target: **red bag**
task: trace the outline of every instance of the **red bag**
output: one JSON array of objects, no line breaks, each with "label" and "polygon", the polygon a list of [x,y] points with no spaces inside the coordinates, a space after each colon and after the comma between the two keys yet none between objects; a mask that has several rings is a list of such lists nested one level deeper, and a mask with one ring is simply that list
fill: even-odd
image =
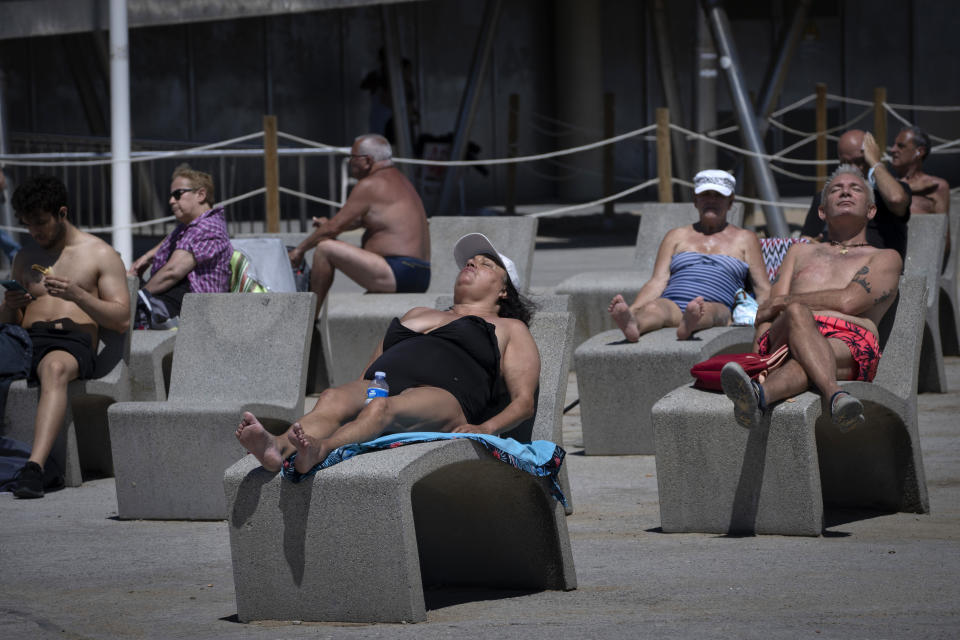
[{"label": "red bag", "polygon": [[729,362],[737,362],[752,379],[762,382],[770,371],[782,365],[786,360],[789,354],[787,345],[782,345],[779,349],[765,356],[752,353],[723,354],[714,356],[693,366],[690,371],[691,375],[695,378],[694,387],[705,390],[722,391],[720,376],[723,366]]}]

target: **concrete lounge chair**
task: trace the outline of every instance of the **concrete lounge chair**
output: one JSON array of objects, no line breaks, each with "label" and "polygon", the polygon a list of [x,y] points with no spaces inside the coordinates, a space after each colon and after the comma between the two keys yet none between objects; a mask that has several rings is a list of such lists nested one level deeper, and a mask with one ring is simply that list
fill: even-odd
[{"label": "concrete lounge chair", "polygon": [[960,269],[960,225],[960,195],[954,195],[951,199],[950,211],[948,215],[951,243],[948,259],[940,277],[940,318],[941,344],[944,355],[960,355],[960,292],[958,292],[958,269]]},{"label": "concrete lounge chair", "polygon": [[[223,479],[230,514],[228,520],[239,620],[274,619],[370,622],[422,621],[426,618],[423,584],[476,585],[498,588],[575,589],[576,580],[563,507],[549,494],[543,481],[494,459],[483,446],[465,439],[411,445],[355,456],[295,485],[262,469],[251,455],[227,469]],[[541,354],[542,364],[536,416],[529,431],[512,433],[517,440],[545,439],[560,443],[563,400],[569,361],[564,343],[573,340],[570,313],[538,313],[531,326]]]},{"label": "concrete lounge chair", "polygon": [[917,373],[924,322],[926,291],[925,279],[917,276],[902,276],[895,310],[880,324],[883,355],[874,382],[845,382],[841,385],[864,403],[866,423],[847,433],[840,433],[829,418],[828,400],[808,391],[780,404],[756,427],[748,431],[734,422],[732,402],[722,394],[700,391],[687,384],[667,394],[653,408],[662,531],[745,534],[821,535],[824,524],[824,505],[924,513],[929,510],[917,420]]},{"label": "concrete lounge chair", "polygon": [[[640,206],[641,220],[636,242],[633,267],[628,269],[597,271],[581,273],[565,280],[555,287],[555,293],[570,296],[570,303],[576,319],[575,345],[579,346],[592,336],[616,328],[607,311],[610,301],[616,293],[621,293],[629,304],[651,276],[660,244],[667,232],[674,228],[696,223],[700,217],[692,203],[663,204],[659,203],[647,203]],[[727,220],[734,225],[743,226],[743,205],[735,201],[727,215]]]},{"label": "concrete lounge chair", "polygon": [[[66,486],[75,487],[82,485],[82,466],[108,474],[112,473],[106,413],[107,405],[128,400],[132,397],[129,367],[132,329],[122,334],[101,328],[93,378],[73,381],[68,386],[68,399],[63,426],[54,444],[50,457],[63,471]],[[0,421],[0,427],[6,426],[3,435],[28,443],[33,443],[34,424],[39,398],[39,386],[30,388],[24,379],[10,385],[5,412],[5,421]],[[131,302],[130,322],[132,327],[138,280],[127,276],[127,284]]]},{"label": "concrete lounge chair", "polygon": [[328,295],[321,326],[328,378],[330,386],[337,386],[359,377],[393,317],[399,317],[415,306],[435,306],[438,296],[450,294],[459,271],[452,255],[455,242],[466,233],[478,232],[485,234],[499,251],[514,261],[525,289],[529,287],[538,222],[536,218],[522,217],[434,217],[429,220],[431,244],[431,281],[427,292],[422,294],[375,294],[335,293]]},{"label": "concrete lounge chair", "polygon": [[173,362],[170,392],[166,402],[115,403],[108,412],[115,470],[119,518],[153,519],[223,519],[227,514],[220,486],[223,470],[245,453],[233,435],[243,410],[253,411],[268,428],[284,428],[303,413],[306,361],[315,311],[316,295],[309,293],[265,293],[253,295],[187,294],[184,299]]},{"label": "concrete lounge chair", "polygon": [[904,275],[917,275],[924,279],[927,287],[926,316],[919,365],[918,391],[925,392],[943,393],[947,391],[947,384],[944,366],[940,321],[941,315],[940,282],[948,220],[945,214],[924,214],[912,217],[908,226],[908,242],[904,270]]}]

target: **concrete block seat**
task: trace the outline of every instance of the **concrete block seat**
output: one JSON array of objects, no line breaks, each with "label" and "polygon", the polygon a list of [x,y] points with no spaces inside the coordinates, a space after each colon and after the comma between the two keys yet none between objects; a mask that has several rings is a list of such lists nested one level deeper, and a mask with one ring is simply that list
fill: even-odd
[{"label": "concrete block seat", "polygon": [[668,392],[691,379],[689,371],[694,364],[719,353],[751,351],[754,327],[715,327],[696,333],[694,340],[677,340],[675,329],[667,328],[645,334],[635,343],[626,342],[620,329],[602,332],[575,348],[574,357],[580,406],[584,454],[589,455],[630,455],[654,453],[654,433],[650,412],[654,404]]},{"label": "concrete block seat", "polygon": [[960,355],[960,291],[958,291],[958,270],[960,270],[960,194],[954,194],[951,199],[950,211],[948,215],[951,243],[948,257],[940,278],[940,298],[939,319],[941,335],[941,344],[944,355]]},{"label": "concrete block seat", "polygon": [[749,430],[735,423],[731,401],[724,394],[701,391],[684,384],[655,403],[652,413],[656,442],[656,461],[662,529],[666,532],[689,532],[745,534],[822,535],[825,506],[925,513],[929,508],[917,423],[917,375],[926,299],[925,279],[915,276],[902,276],[897,305],[881,325],[883,352],[876,379],[871,383],[853,381],[840,383],[863,403],[867,423],[846,434],[839,433],[829,417],[828,401],[809,391],[778,404],[759,426]]},{"label": "concrete block seat", "polygon": [[[555,293],[570,296],[570,302],[576,321],[575,345],[579,345],[591,337],[617,327],[607,311],[611,298],[620,292],[630,304],[640,289],[651,276],[660,244],[667,232],[673,229],[697,222],[700,216],[692,203],[673,204],[645,203],[640,206],[641,219],[636,242],[633,265],[631,269],[624,269],[584,272],[568,278],[555,287]],[[730,223],[741,226],[743,221],[743,205],[736,201],[726,216]]]},{"label": "concrete block seat", "polygon": [[167,401],[116,403],[108,411],[120,519],[223,519],[228,511],[220,487],[223,471],[245,453],[234,435],[242,410],[252,410],[266,427],[281,431],[303,414],[306,363],[317,297],[311,293],[264,293],[253,295],[188,294],[184,297],[172,366],[171,385]]},{"label": "concrete block seat", "polygon": [[[122,333],[101,328],[93,378],[84,380],[74,380],[68,384],[68,398],[63,426],[54,444],[49,458],[63,470],[66,486],[75,487],[82,485],[82,466],[91,468],[108,475],[112,473],[106,411],[109,404],[130,400],[132,392],[129,368],[132,330]],[[29,388],[25,379],[12,382],[8,392],[4,420],[0,421],[0,434],[29,444],[33,442],[34,425],[39,397],[39,386]],[[126,277],[131,303],[130,323],[132,328],[138,284],[136,278]]]},{"label": "concrete block seat", "polygon": [[532,269],[534,247],[536,239],[537,219],[526,217],[451,217],[432,217],[429,222],[431,243],[431,280],[427,292],[420,294],[332,293],[328,295],[323,318],[320,324],[329,385],[337,386],[359,377],[393,317],[399,317],[412,308],[418,306],[435,307],[439,296],[452,294],[454,284],[459,271],[453,257],[453,248],[457,240],[467,233],[478,232],[487,236],[498,250],[514,261],[526,293]]},{"label": "concrete block seat", "polygon": [[166,399],[169,386],[173,355],[177,334],[177,330],[135,330],[132,335],[130,360],[131,392],[130,401],[162,401]]},{"label": "concrete block seat", "polygon": [[926,311],[919,365],[918,391],[925,392],[943,393],[947,391],[947,384],[944,366],[940,322],[941,314],[940,291],[940,280],[948,221],[946,214],[924,214],[912,217],[908,226],[908,242],[904,268],[904,275],[915,275],[924,279],[927,289],[925,304]]},{"label": "concrete block seat", "polygon": [[[494,459],[484,447],[467,439],[411,445],[360,455],[324,470],[296,485],[262,469],[251,455],[227,469],[223,479],[230,513],[228,520],[239,620],[244,621],[267,619],[370,622],[423,621],[426,617],[422,585],[463,585],[523,589],[575,589],[576,578],[563,508],[547,491],[546,482]],[[530,325],[543,359],[536,416],[526,427],[508,434],[521,441],[545,439],[560,443],[562,409],[569,361],[564,343],[573,339],[570,313],[544,312]]]}]

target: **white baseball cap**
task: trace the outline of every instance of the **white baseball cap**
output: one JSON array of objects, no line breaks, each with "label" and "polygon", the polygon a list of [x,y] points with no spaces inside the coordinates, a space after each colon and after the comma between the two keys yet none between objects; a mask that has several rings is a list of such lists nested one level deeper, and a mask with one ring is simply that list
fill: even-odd
[{"label": "white baseball cap", "polygon": [[736,184],[736,180],[734,176],[727,172],[722,170],[711,169],[700,171],[694,178],[694,193],[699,194],[706,191],[715,191],[725,196],[729,196],[734,192]]},{"label": "white baseball cap", "polygon": [[488,254],[499,257],[501,264],[506,271],[515,288],[520,292],[521,286],[521,281],[513,261],[502,253],[498,252],[487,237],[480,233],[471,233],[463,236],[456,243],[454,249],[454,257],[457,265],[461,270],[470,258],[479,254]]}]

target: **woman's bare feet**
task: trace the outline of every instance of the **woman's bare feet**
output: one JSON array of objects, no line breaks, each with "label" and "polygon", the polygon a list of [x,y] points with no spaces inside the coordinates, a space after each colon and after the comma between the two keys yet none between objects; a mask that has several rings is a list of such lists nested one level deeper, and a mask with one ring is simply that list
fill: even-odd
[{"label": "woman's bare feet", "polygon": [[265,469],[272,472],[279,472],[282,466],[282,455],[277,443],[276,438],[265,429],[251,412],[244,412],[235,434],[237,438],[247,451],[255,456]]},{"label": "woman's bare feet", "polygon": [[636,342],[639,338],[640,334],[638,325],[635,317],[621,294],[617,294],[611,301],[608,311],[629,342]]},{"label": "woman's bare feet", "polygon": [[689,302],[684,310],[682,318],[677,330],[677,335],[678,339],[683,340],[689,339],[696,330],[700,329],[699,325],[705,314],[706,310],[703,296],[698,296]]},{"label": "woman's bare feet", "polygon": [[294,423],[288,433],[288,439],[297,448],[297,455],[294,461],[294,469],[303,475],[319,463],[325,460],[330,450],[323,446],[323,441],[307,435],[299,423]]}]

